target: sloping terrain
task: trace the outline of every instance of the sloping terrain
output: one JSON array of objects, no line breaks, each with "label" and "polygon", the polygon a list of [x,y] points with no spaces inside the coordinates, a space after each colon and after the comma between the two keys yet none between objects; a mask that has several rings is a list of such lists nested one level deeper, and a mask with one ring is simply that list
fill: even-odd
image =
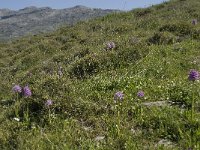
[{"label": "sloping terrain", "polygon": [[106,15],[113,12],[117,12],[117,10],[110,10],[94,9],[83,6],[75,6],[75,7],[63,9],[54,9],[47,7],[40,8],[34,7],[26,7],[26,8],[15,11],[7,9],[0,9],[0,40],[5,40],[13,38],[17,38],[17,37],[26,35],[35,34],[42,32],[52,31],[57,28],[64,24],[67,24],[72,25],[79,21],[87,20],[90,19]]},{"label": "sloping terrain", "polygon": [[[151,150],[160,149],[165,150],[200,149],[200,116],[199,93],[200,87],[198,79],[198,70],[200,70],[200,25],[198,21],[200,17],[200,0],[173,0],[172,1],[144,9],[136,9],[132,11],[112,14],[86,22],[80,22],[72,27],[63,27],[52,33],[26,37],[9,42],[0,44],[0,149],[72,149],[109,149]],[[24,87],[28,85],[32,93],[26,89],[17,92],[15,84]],[[195,69],[191,74],[188,80],[188,74],[191,69]],[[15,92],[11,91],[15,85]]]}]

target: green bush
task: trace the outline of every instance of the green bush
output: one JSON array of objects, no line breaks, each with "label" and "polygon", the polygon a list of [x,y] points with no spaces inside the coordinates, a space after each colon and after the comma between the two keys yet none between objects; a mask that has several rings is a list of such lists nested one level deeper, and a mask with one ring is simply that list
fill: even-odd
[{"label": "green bush", "polygon": [[149,52],[149,49],[147,48],[147,44],[142,43],[138,43],[136,44],[131,46],[124,49],[122,49],[118,48],[117,50],[107,51],[102,51],[101,53],[87,54],[88,52],[87,50],[79,53],[74,56],[76,56],[80,59],[75,60],[75,61],[71,66],[69,70],[69,73],[71,77],[84,78],[88,76],[90,76],[98,72],[106,69],[109,70],[116,69],[121,67],[126,66],[133,64],[134,64],[139,60],[146,56]]},{"label": "green bush", "polygon": [[151,44],[173,44],[177,42],[178,38],[176,36],[169,32],[157,32],[159,33],[155,33],[152,37],[148,39],[148,42]]},{"label": "green bush", "polygon": [[177,85],[169,89],[169,100],[173,102],[173,103],[178,105],[180,106],[187,107],[191,107],[191,102],[193,97],[192,96],[191,90],[187,87],[183,85]]},{"label": "green bush", "polygon": [[199,41],[200,37],[200,29],[194,29],[192,33],[192,37],[195,39],[198,39]]},{"label": "green bush", "polygon": [[90,54],[90,52],[88,48],[84,49],[80,51],[75,53],[74,56],[75,59],[79,59],[85,57],[85,56]]},{"label": "green bush", "polygon": [[69,73],[71,77],[84,78],[89,75],[93,75],[94,73],[98,72],[100,68],[100,64],[98,60],[94,56],[90,55],[88,56],[87,56],[74,62],[70,68]]},{"label": "green bush", "polygon": [[167,24],[159,28],[159,31],[163,32],[166,31],[174,33],[175,35],[182,36],[191,35],[193,32],[193,28],[191,24],[181,23],[178,23],[174,24]]},{"label": "green bush", "polygon": [[136,9],[135,12],[135,16],[138,17],[143,17],[151,13],[152,11],[153,10],[149,8],[147,9]]}]

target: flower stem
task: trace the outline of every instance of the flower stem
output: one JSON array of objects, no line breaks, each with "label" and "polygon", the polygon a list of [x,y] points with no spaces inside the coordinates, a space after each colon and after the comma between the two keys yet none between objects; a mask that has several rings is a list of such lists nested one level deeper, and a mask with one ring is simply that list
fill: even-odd
[{"label": "flower stem", "polygon": [[50,124],[51,122],[51,111],[49,107],[48,112],[49,117],[48,115],[49,119]]},{"label": "flower stem", "polygon": [[19,102],[18,98],[19,96],[17,92],[17,97],[15,107],[15,115],[18,119],[19,115]]},{"label": "flower stem", "polygon": [[[195,103],[195,90],[193,90],[192,96],[191,109],[191,120],[192,124],[195,118],[195,105],[194,107]],[[194,142],[193,139],[194,136],[193,129],[192,127],[190,133],[191,131],[190,135],[191,133],[190,137],[191,135],[191,139],[190,142],[192,147]]]},{"label": "flower stem", "polygon": [[194,91],[192,97],[191,110],[191,121],[195,120],[194,119],[194,114],[195,116],[194,111],[194,106],[195,100],[194,101],[195,97]]},{"label": "flower stem", "polygon": [[121,117],[120,115],[121,111],[121,104],[117,105],[117,133],[119,137],[120,135],[120,129],[121,119],[120,121]]}]

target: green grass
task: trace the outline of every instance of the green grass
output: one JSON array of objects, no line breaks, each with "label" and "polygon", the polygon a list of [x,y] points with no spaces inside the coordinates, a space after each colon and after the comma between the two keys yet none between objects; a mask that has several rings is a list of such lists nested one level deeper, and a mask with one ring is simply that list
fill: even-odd
[{"label": "green grass", "polygon": [[[194,18],[200,20],[200,2],[196,0],[173,0],[144,9],[136,9],[129,12],[113,14],[86,22],[81,22],[71,27],[64,27],[52,33],[26,37],[10,42],[0,44],[0,133],[0,149],[81,149],[131,149],[148,149],[175,150],[192,148],[200,149],[200,107],[199,94],[200,86],[198,81],[192,82],[188,81],[188,72],[192,69],[200,70],[200,35],[200,24],[194,25],[190,24]],[[28,84],[34,94],[29,98],[20,97],[17,101],[16,96],[11,90],[16,83],[24,86]],[[114,103],[114,94],[118,91],[123,91],[125,99],[121,102]],[[117,46],[111,50],[106,50],[106,44],[112,40]],[[49,108],[45,107],[45,101],[52,98],[54,104]],[[146,95],[142,98],[137,98],[138,90],[143,90]],[[157,106],[154,102],[164,101],[168,105]],[[17,108],[20,121],[15,121]],[[58,75],[61,69],[63,75]]]}]

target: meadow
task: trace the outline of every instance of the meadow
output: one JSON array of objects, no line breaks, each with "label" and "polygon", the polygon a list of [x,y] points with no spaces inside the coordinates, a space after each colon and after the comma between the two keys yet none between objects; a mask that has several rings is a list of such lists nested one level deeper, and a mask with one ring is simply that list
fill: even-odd
[{"label": "meadow", "polygon": [[103,17],[78,23],[73,26],[64,26],[54,32],[32,36],[28,36],[10,41],[0,43],[0,149],[21,150],[66,150],[70,149],[97,150],[156,150],[196,150],[200,149],[200,85],[199,81],[200,61],[200,22],[200,0],[172,0],[158,5],[142,9],[135,9],[131,11],[111,14]]}]

